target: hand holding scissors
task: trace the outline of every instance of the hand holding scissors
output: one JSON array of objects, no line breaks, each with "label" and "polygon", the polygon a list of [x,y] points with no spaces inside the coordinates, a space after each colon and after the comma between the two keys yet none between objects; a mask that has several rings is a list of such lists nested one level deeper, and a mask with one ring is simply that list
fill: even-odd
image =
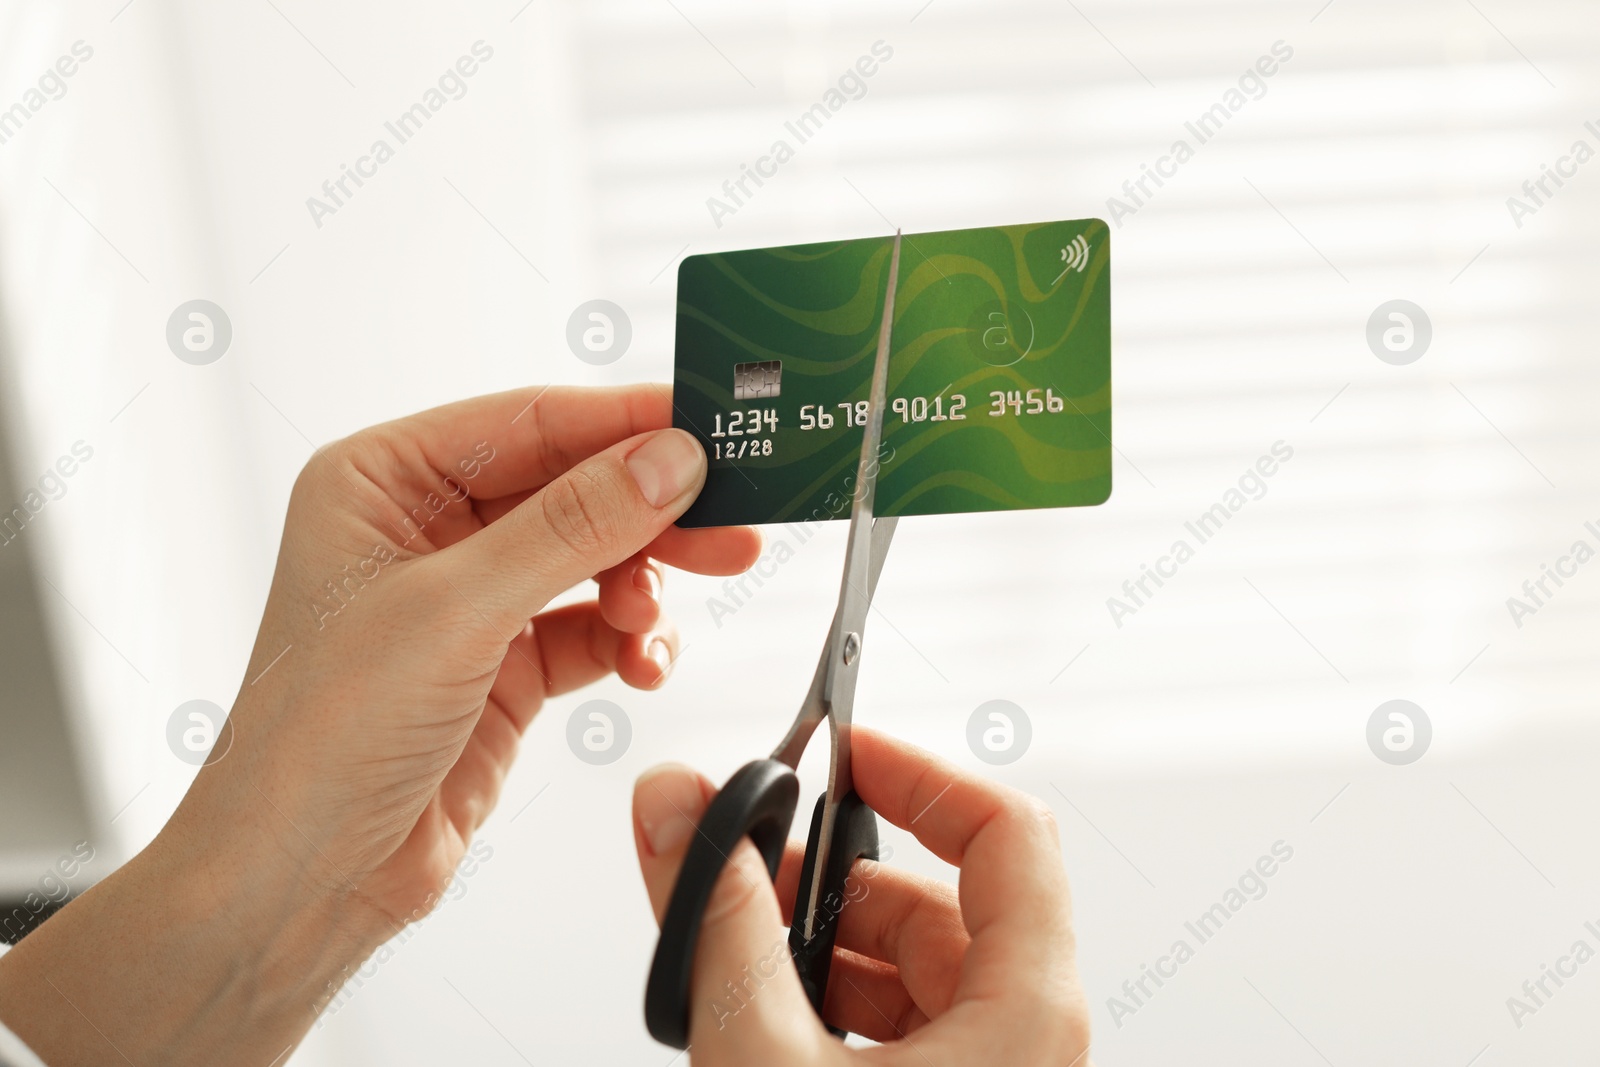
[{"label": "hand holding scissors", "polygon": [[[1055,825],[1041,801],[951,765],[904,742],[859,727],[854,731],[853,756],[860,798],[885,822],[905,829],[938,858],[960,868],[960,888],[895,867],[861,860],[849,878],[848,903],[838,915],[836,948],[821,1020],[816,1018],[783,939],[788,903],[796,898],[804,856],[798,841],[790,843],[773,884],[762,857],[748,841],[735,846],[705,916],[696,950],[688,1057],[695,1067],[965,1067],[976,1064],[1010,1067],[1090,1067],[1088,1010],[1077,979],[1068,887]],[[634,790],[635,833],[641,869],[657,919],[662,919],[697,821],[718,792],[712,783],[688,768],[672,765],[646,773]],[[824,1023],[885,1044],[878,1049],[854,1050],[832,1037]]]}]

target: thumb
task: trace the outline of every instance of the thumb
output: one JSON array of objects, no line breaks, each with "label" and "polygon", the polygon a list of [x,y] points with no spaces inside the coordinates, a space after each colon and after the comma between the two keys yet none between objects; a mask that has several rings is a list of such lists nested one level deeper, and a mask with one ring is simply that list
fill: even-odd
[{"label": "thumb", "polygon": [[629,438],[571,467],[498,520],[439,555],[448,579],[504,633],[514,632],[556,596],[576,584],[622,562],[649,544],[685,511],[705,481],[707,462],[702,446],[688,433],[678,429],[664,429]]},{"label": "thumb", "polygon": [[[760,855],[747,838],[735,848],[708,903],[695,954],[690,1003],[690,1039],[696,1064],[747,1063],[806,1063],[819,1059],[827,1035],[815,1017],[792,964],[776,893]],[[683,860],[700,819],[716,790],[707,779],[684,766],[664,765],[648,772],[636,782],[633,801],[635,842],[645,883],[658,924],[664,914]]]}]

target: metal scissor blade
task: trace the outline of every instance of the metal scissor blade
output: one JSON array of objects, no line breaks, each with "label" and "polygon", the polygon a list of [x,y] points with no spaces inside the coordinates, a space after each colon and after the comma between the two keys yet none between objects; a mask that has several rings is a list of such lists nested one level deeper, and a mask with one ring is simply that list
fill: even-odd
[{"label": "metal scissor blade", "polygon": [[870,603],[867,576],[871,566],[876,482],[879,468],[893,318],[902,236],[897,232],[892,246],[884,306],[870,388],[869,414],[864,430],[857,472],[844,569],[830,643],[835,654],[830,660],[822,694],[829,714],[836,724],[849,724],[863,630]]},{"label": "metal scissor blade", "polygon": [[[828,713],[823,694],[833,647],[831,639],[824,645],[810,688],[788,733],[772,753],[771,757],[797,769],[801,757],[817,726],[826,718]],[[871,559],[868,571],[867,600],[871,602],[898,519],[880,517],[875,520],[871,548]]]},{"label": "metal scissor blade", "polygon": [[[886,400],[887,377],[902,238],[898,229],[891,250],[884,304],[869,394],[869,414],[863,433],[839,600],[821,667],[821,702],[830,726],[832,744],[829,783],[820,817],[815,855],[819,864],[826,864],[831,853],[840,802],[853,790],[850,729],[866,619],[875,582],[869,579],[875,557],[882,558],[876,547],[875,532],[884,537],[883,553],[894,528],[893,523],[881,529],[873,514]],[[804,908],[804,937],[808,941],[815,935],[823,878],[812,877]]]}]

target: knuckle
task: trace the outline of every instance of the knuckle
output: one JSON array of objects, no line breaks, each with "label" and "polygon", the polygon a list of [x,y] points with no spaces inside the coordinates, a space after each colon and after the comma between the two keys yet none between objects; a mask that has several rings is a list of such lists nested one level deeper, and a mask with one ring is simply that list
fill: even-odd
[{"label": "knuckle", "polygon": [[1047,851],[1060,846],[1060,827],[1057,815],[1043,799],[1019,791],[1013,794],[1004,805],[1002,818],[1011,826],[1021,839],[1030,842],[1032,847]]},{"label": "knuckle", "polygon": [[1025,803],[1025,808],[1029,821],[1042,833],[1048,838],[1053,839],[1057,838],[1059,831],[1058,817],[1055,812],[1046,802],[1039,798],[1030,796]]},{"label": "knuckle", "polygon": [[556,539],[577,552],[586,553],[605,547],[614,540],[619,524],[613,510],[605,502],[603,485],[592,474],[574,470],[547,485],[540,495],[544,523]]},{"label": "knuckle", "polygon": [[359,444],[350,436],[322,446],[314,451],[298,473],[292,490],[293,496],[302,498],[320,491],[334,471],[346,469],[351,465],[354,455],[359,449]]}]

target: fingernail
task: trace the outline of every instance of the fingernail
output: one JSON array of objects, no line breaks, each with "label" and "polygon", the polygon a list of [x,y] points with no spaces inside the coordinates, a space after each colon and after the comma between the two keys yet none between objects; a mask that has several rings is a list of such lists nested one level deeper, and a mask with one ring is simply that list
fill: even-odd
[{"label": "fingernail", "polygon": [[661,579],[654,567],[649,564],[641,564],[633,571],[633,583],[636,588],[643,592],[653,600],[659,601],[661,590]]},{"label": "fingernail", "polygon": [[659,674],[663,679],[672,665],[672,658],[670,649],[665,639],[659,637],[651,640],[647,648],[647,655],[657,665]]},{"label": "fingernail", "polygon": [[661,507],[671,502],[700,481],[706,462],[703,450],[697,441],[685,431],[668,428],[657,433],[627,457],[626,464],[644,498],[654,507]]},{"label": "fingernail", "polygon": [[671,764],[651,769],[636,783],[636,814],[647,845],[652,853],[658,856],[682,846],[693,833],[706,804],[697,775],[693,771],[680,765]]}]

